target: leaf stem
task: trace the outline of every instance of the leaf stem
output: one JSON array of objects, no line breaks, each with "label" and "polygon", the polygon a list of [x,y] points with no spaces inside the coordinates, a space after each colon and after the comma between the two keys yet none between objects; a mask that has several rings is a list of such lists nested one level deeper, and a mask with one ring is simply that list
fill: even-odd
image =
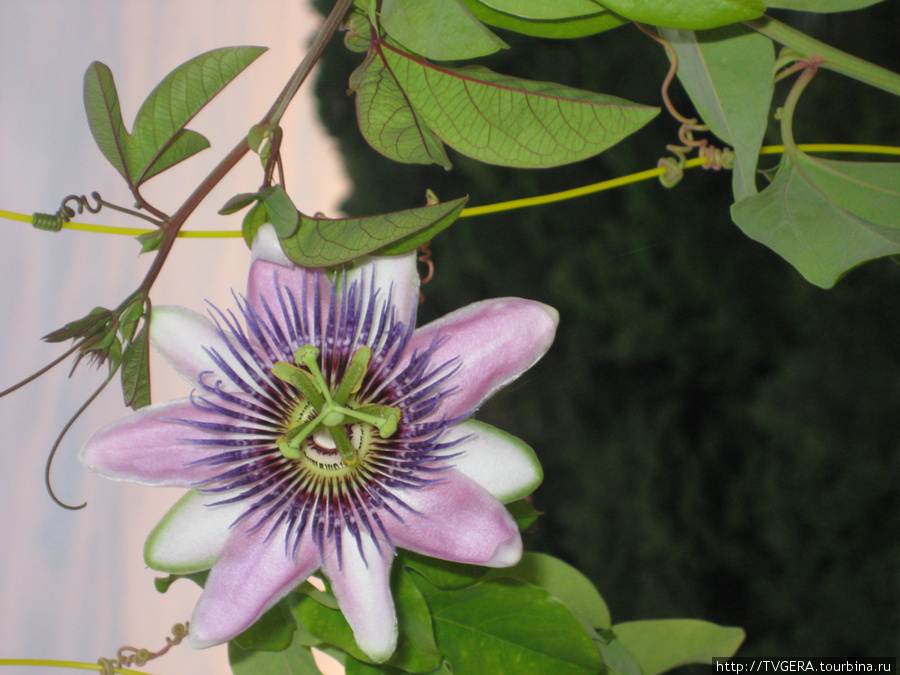
[{"label": "leaf stem", "polygon": [[900,96],[900,75],[821,42],[785,24],[767,16],[744,22],[746,26],[792,49],[811,61],[818,61],[819,66],[842,74],[893,94]]}]

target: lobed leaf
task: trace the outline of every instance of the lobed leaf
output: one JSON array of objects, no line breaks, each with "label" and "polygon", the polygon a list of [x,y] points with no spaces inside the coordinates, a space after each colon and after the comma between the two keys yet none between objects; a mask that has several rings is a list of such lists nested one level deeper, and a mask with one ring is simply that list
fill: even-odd
[{"label": "lobed leaf", "polygon": [[773,90],[774,46],[769,38],[738,25],[699,32],[661,28],[659,33],[672,47],[678,59],[678,76],[697,110],[701,120],[717,136],[734,149],[733,188],[736,202],[757,192],[755,180],[757,162],[767,125]]},{"label": "lobed leaf", "polygon": [[380,24],[391,37],[408,49],[426,58],[441,61],[470,59],[488,55],[509,46],[476,19],[460,0],[384,0],[381,10]]},{"label": "lobed leaf", "polygon": [[[600,153],[640,128],[658,113],[658,108],[639,105],[619,98],[570,88],[562,85],[508,77],[478,66],[460,69],[442,68],[406,53],[381,41],[370,48],[366,76],[357,80],[365,108],[358,102],[361,130],[375,149],[399,161],[418,161],[433,157],[431,136],[436,137],[462,153],[484,162],[519,168],[551,167],[578,161]],[[402,113],[406,146],[391,145],[400,130],[396,126]],[[372,89],[384,82],[389,84],[383,89],[393,93],[381,97]],[[416,154],[416,159],[399,158]],[[384,133],[390,127],[393,134]]]},{"label": "lobed leaf", "polygon": [[730,657],[735,653],[745,637],[743,629],[719,626],[705,621],[690,619],[668,619],[627,622],[615,625],[613,631],[620,642],[635,658],[639,664],[643,675],[657,675],[677,667],[690,664],[712,664],[712,657]]},{"label": "lobed leaf", "polygon": [[441,141],[428,127],[411,104],[406,94],[386,67],[377,49],[370,49],[365,60],[351,75],[350,86],[356,93],[356,104],[360,130],[367,142],[374,148],[392,160],[403,163],[428,164],[437,164],[448,170],[452,167]]},{"label": "lobed leaf", "polygon": [[757,18],[765,12],[766,7],[762,0],[602,0],[603,5],[614,12],[633,21],[664,27],[689,30],[709,29]]},{"label": "lobed leaf", "polygon": [[393,213],[361,217],[333,219],[323,218],[310,218],[300,213],[300,223],[294,235],[280,239],[285,254],[296,263],[308,267],[325,267],[341,264],[369,254],[394,254],[415,249],[420,243],[420,239],[428,240],[457,219],[469,197]]},{"label": "lobed leaf", "polygon": [[438,644],[455,673],[552,673],[556,675],[584,675],[597,673],[601,667],[600,657],[589,635],[574,615],[561,603],[545,591],[530,585],[509,580],[492,580],[461,590],[442,590],[430,584],[423,578],[415,578],[431,609]]},{"label": "lobed leaf", "polygon": [[530,16],[521,16],[521,10],[511,13],[497,9],[492,5],[505,6],[498,3],[479,0],[462,0],[475,17],[486,24],[532,36],[545,38],[570,39],[599,33],[619,26],[629,21],[588,0],[581,3],[585,9],[573,13],[561,11],[549,19],[539,18],[549,10],[563,9],[568,5],[545,2],[545,0],[538,0],[537,11],[530,12]]},{"label": "lobed leaf", "polygon": [[766,189],[733,205],[731,210],[734,221],[747,235],[769,247],[788,261],[810,282],[824,288],[831,288],[846,271],[867,260],[900,252],[900,225],[897,218],[897,164],[864,164],[852,169],[846,168],[853,163],[816,161],[798,152],[797,166],[787,152],[783,157],[773,181]]},{"label": "lobed leaf", "polygon": [[[202,108],[251,63],[267,50],[263,47],[249,47],[245,46],[214,49],[191,59],[173,70],[160,82],[143,103],[135,119],[132,135],[133,140],[129,145],[128,165],[129,173],[137,186],[149,177],[148,173],[152,168],[156,174],[172,165],[163,163],[163,154],[184,127]],[[197,148],[195,140],[189,148]],[[176,159],[178,153],[168,159]]]}]

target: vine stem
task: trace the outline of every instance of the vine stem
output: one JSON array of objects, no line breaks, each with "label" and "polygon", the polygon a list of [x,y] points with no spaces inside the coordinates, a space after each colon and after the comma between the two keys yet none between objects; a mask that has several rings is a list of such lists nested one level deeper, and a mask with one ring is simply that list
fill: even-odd
[{"label": "vine stem", "polygon": [[800,54],[807,60],[817,61],[819,66],[842,74],[893,94],[900,96],[900,75],[821,42],[768,16],[764,16],[760,18],[744,22],[746,26],[786,46]]},{"label": "vine stem", "polygon": [[[212,190],[250,150],[244,137],[237,144],[194,191],[172,217],[170,222],[165,225],[165,231],[155,258],[139,288],[140,293],[146,295],[157,278],[176,239],[179,231],[196,208]],[[337,0],[330,13],[318,31],[309,50],[260,124],[278,124],[291,101],[317,62],[339,26],[345,14],[353,4],[353,0]]]},{"label": "vine stem", "polygon": [[[47,659],[27,659],[5,658],[0,660],[0,666],[12,666],[43,667],[75,669],[102,671],[104,666],[83,662]],[[114,668],[113,672],[122,675],[147,675],[141,671],[125,668]]]}]

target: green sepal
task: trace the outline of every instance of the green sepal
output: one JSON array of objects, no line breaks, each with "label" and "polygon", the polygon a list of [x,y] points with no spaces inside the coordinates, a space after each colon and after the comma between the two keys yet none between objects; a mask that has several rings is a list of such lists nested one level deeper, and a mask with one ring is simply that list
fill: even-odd
[{"label": "green sepal", "polygon": [[156,577],[154,580],[154,587],[160,593],[166,593],[171,585],[180,579],[187,579],[192,581],[197,584],[200,588],[204,588],[210,570],[204,570],[187,574],[170,574],[165,577]]},{"label": "green sepal", "polygon": [[242,235],[248,248],[252,248],[253,242],[260,227],[268,222],[268,215],[265,207],[261,202],[256,202],[244,217],[242,221]]},{"label": "green sepal", "polygon": [[45,342],[59,342],[80,337],[84,337],[110,325],[115,317],[112,311],[102,307],[95,307],[89,314],[84,317],[65,324],[62,328],[53,331],[42,337]]},{"label": "green sepal", "polygon": [[147,253],[159,249],[165,236],[165,231],[161,229],[158,229],[138,235],[136,238],[141,245],[141,253]]},{"label": "green sepal", "polygon": [[150,385],[149,340],[149,331],[145,325],[138,333],[135,339],[126,346],[122,355],[121,383],[125,405],[137,410],[150,404],[151,400]]}]

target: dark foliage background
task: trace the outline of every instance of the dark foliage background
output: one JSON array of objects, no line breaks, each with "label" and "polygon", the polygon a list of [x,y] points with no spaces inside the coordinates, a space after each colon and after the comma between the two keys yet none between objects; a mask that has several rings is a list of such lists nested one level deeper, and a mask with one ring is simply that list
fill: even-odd
[{"label": "dark foliage background", "polygon": [[[558,555],[590,576],[609,602],[615,621],[682,616],[745,627],[748,637],[742,654],[769,656],[885,656],[900,653],[900,298],[900,265],[885,259],[854,270],[831,291],[813,288],[775,254],[745,237],[730,221],[730,174],[694,170],[672,191],[650,181],[562,204],[462,220],[431,243],[437,275],[426,287],[421,322],[488,296],[517,295],[546,302],[561,311],[557,341],[543,362],[479,411],[479,418],[511,431],[534,445],[547,475],[533,500],[545,514],[526,541],[528,547]],[[339,144],[355,188],[344,209],[354,216],[422,205],[427,187],[445,200],[468,194],[477,205],[568,189],[652,167],[675,137],[678,125],[664,113],[644,130],[597,158],[555,170],[509,170],[480,164],[450,151],[455,170],[394,164],[366,146],[358,131],[346,79],[362,58],[334,43],[321,63],[317,87],[321,117]],[[494,70],[660,104],[659,86],[669,64],[660,48],[630,25],[608,33],[572,41],[537,40],[498,31],[512,49],[482,61]],[[900,144],[897,99],[823,71],[802,100],[796,137],[802,142],[863,142]],[[900,67],[895,35],[900,3],[889,1],[858,13],[782,16],[817,38],[897,71]],[[675,102],[687,114],[693,109],[676,84]]]}]

